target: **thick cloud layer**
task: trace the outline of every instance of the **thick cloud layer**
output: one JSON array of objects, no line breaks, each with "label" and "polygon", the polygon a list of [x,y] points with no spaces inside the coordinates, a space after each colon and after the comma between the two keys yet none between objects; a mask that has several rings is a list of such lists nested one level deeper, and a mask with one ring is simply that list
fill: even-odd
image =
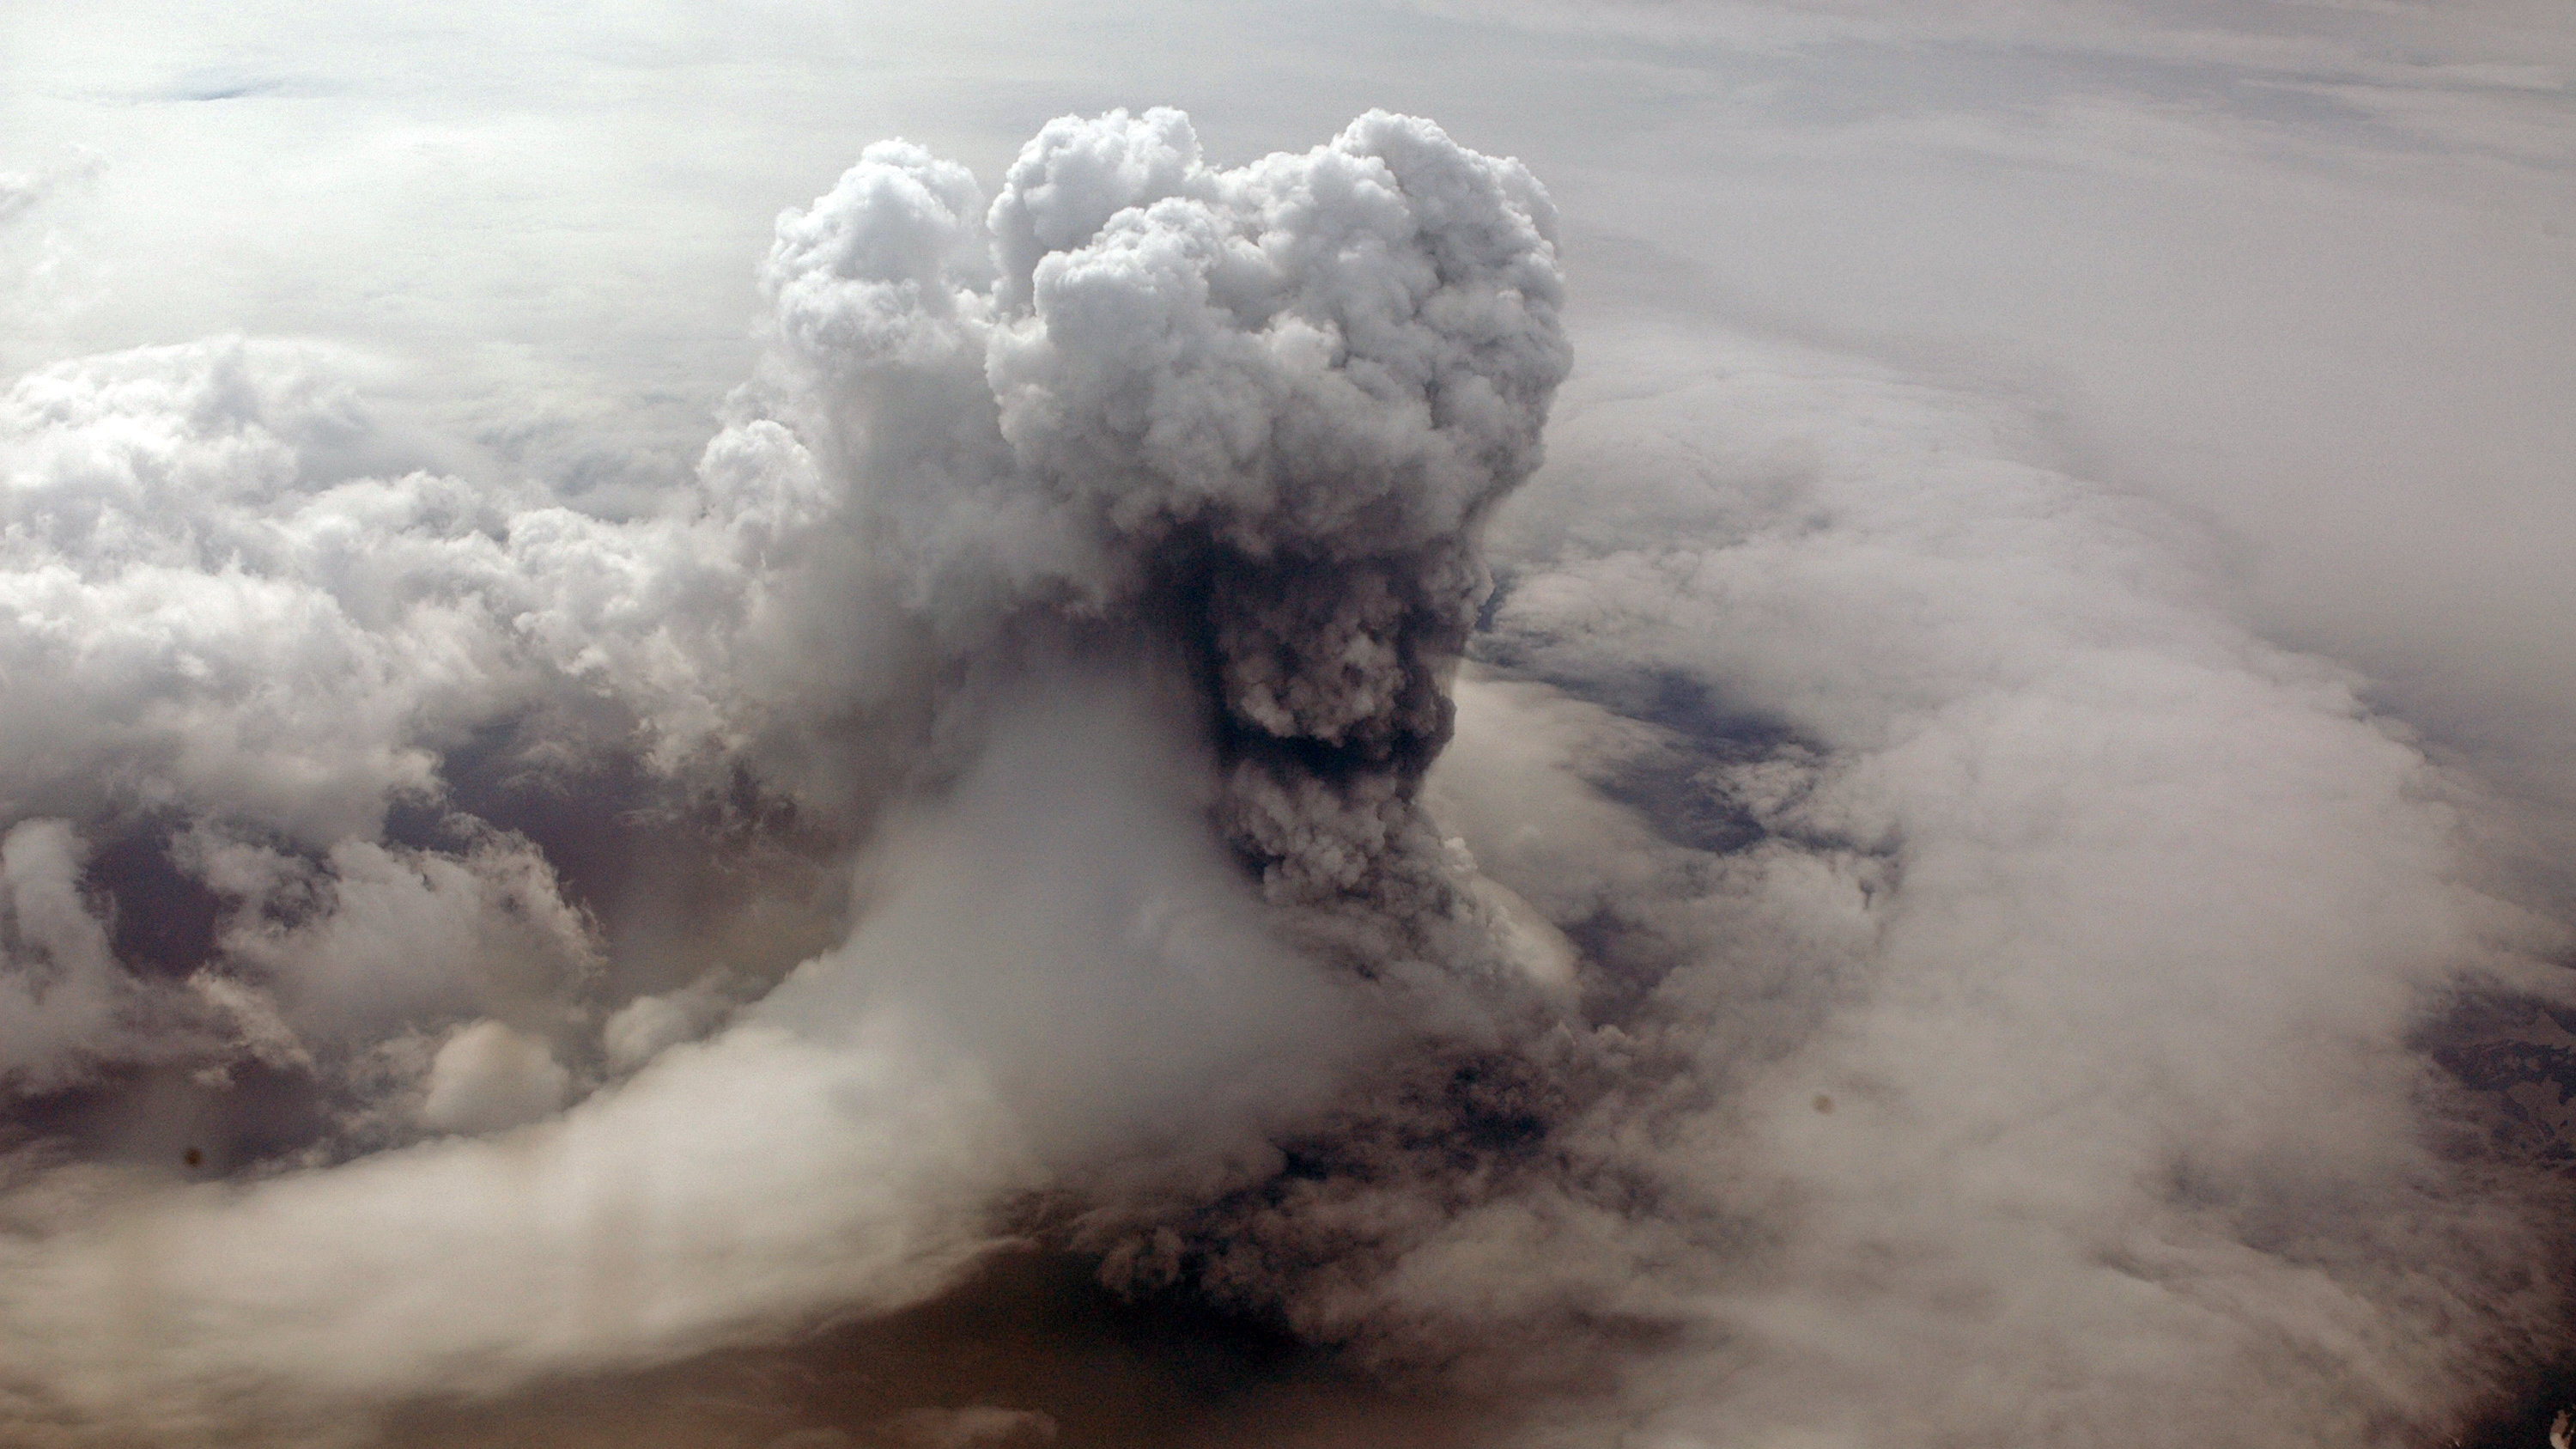
[{"label": "thick cloud layer", "polygon": [[[1108,1299],[1194,1314],[1158,1351],[1226,1329],[1329,1365],[1335,1392],[1411,1416],[1247,1419],[1229,1441],[1767,1445],[2443,1443],[2564,1334],[2555,1187],[2507,1109],[2448,1072],[2471,1006],[2513,1040],[2556,1040],[2566,923],[2493,895],[2477,782],[2437,769],[2337,665],[2270,645],[2227,614],[2188,525],[2080,479],[2008,408],[1844,356],[1662,322],[1601,330],[1540,454],[1569,367],[1552,205],[1524,169],[1380,112],[1312,151],[1212,167],[1186,117],[1159,109],[1048,123],[985,199],[966,168],[888,141],[775,229],[762,360],[683,488],[606,518],[374,411],[357,361],[317,347],[225,339],[38,367],[0,402],[0,1076],[12,1130],[0,1254],[0,1430],[27,1443],[400,1442],[434,1405],[487,1401],[501,1439],[568,1379],[686,1395],[710,1352],[769,1353],[798,1373],[848,1324],[1006,1292],[1018,1262],[1072,1263]],[[938,1370],[783,1444],[1150,1441],[1048,1386],[1093,1352],[1060,1326],[1010,1348],[1035,1365],[970,1399]],[[778,1421],[746,1409],[709,1442],[758,1442]]]},{"label": "thick cloud layer", "polygon": [[[2458,1160],[2461,1094],[2414,1051],[2425,1014],[2466,988],[2538,990],[2563,1001],[2564,931],[2471,889],[2458,792],[2328,666],[2263,646],[2210,610],[2174,523],[2047,468],[2006,417],[1959,395],[1789,349],[1736,342],[1674,369],[1652,331],[1630,336],[1620,392],[1578,403],[1559,439],[1578,464],[1532,502],[1509,549],[1531,560],[1488,645],[1493,660],[1658,718],[1666,738],[1625,747],[1669,781],[1676,750],[1704,805],[1633,796],[1669,836],[1694,819],[1714,857],[1671,848],[1604,852],[1644,878],[1566,871],[1564,831],[1514,832],[1485,805],[1480,858],[1559,917],[1598,913],[1669,946],[1629,1029],[1698,1060],[1683,1080],[1740,1082],[1716,1109],[1678,1101],[1675,1191],[1773,1220],[1776,1238],[1711,1280],[1695,1307],[1725,1347],[1656,1385],[1658,1431],[1689,1441],[2222,1443],[2435,1442],[2520,1353],[2555,1340],[2559,1290],[2540,1184]],[[1597,773],[1621,748],[1590,710],[1552,702],[1537,716]],[[1579,463],[1621,456],[1659,460],[1660,485],[1603,493]]]}]

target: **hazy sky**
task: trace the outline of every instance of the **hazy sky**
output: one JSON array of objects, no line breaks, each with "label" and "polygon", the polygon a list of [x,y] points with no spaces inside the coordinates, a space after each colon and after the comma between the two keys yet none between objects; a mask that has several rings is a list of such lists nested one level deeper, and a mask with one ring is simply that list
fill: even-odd
[{"label": "hazy sky", "polygon": [[[2548,2],[1061,4],[0,5],[0,604],[0,1087],[15,1238],[0,1276],[1,1429],[60,1436],[441,1438],[404,1408],[458,1390],[542,1417],[546,1373],[624,1373],[945,1300],[976,1264],[1021,1241],[1328,1351],[1261,1389],[1306,1406],[1239,1442],[1369,1443],[1370,1394],[1396,1393],[1420,1442],[1783,1449],[1886,1443],[2432,1443],[2564,1355],[2556,1187],[2489,1131],[2424,1045],[2480,1002],[2488,1047],[2565,1049],[2576,840],[2576,21]],[[919,1405],[873,1398],[801,1443],[1099,1443],[1112,1431],[958,1370]],[[795,1443],[787,1394],[673,1443]],[[2558,1086],[2522,1084],[2516,1123],[2566,1129]],[[1372,108],[1432,119],[1450,140],[1357,126]],[[1070,1365],[1072,1332],[1037,1328],[1012,1353]],[[877,1341],[795,1364],[860,1377]],[[276,1389],[273,1421],[223,1406],[239,1384]]]}]

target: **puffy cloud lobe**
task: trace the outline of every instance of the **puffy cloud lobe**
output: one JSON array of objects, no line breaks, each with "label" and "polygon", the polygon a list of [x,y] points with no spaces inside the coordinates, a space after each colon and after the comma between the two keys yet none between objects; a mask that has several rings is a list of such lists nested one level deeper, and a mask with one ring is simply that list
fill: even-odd
[{"label": "puffy cloud lobe", "polygon": [[1206,201],[1215,195],[1217,175],[1206,166],[1195,130],[1182,112],[1157,106],[1138,116],[1117,110],[1096,119],[1066,116],[1048,122],[1017,157],[989,214],[997,271],[996,298],[1005,310],[1023,313],[1029,306],[1037,267],[1049,255],[1074,251],[1094,239],[1120,211],[1180,195]]},{"label": "puffy cloud lobe", "polygon": [[1331,146],[1221,174],[1198,167],[1195,142],[1164,113],[1147,118],[1158,152],[1138,162],[1145,126],[1116,127],[1130,155],[1115,168],[1060,135],[1033,144],[995,210],[997,225],[1028,214],[1053,221],[1037,235],[1073,235],[1065,219],[1106,213],[1095,231],[1053,245],[1033,263],[1027,312],[1005,307],[987,367],[1014,450],[1045,480],[1118,534],[1154,537],[1193,524],[1250,559],[1306,550],[1332,557],[1393,555],[1452,538],[1534,465],[1547,401],[1566,370],[1550,209],[1523,170],[1459,149],[1427,123],[1378,114],[1359,120]]},{"label": "puffy cloud lobe", "polygon": [[8,789],[20,807],[51,799],[87,812],[118,805],[211,810],[320,839],[371,831],[389,796],[431,787],[438,735],[514,705],[535,683],[508,621],[532,602],[502,540],[509,502],[450,478],[349,476],[370,434],[350,395],[292,350],[219,343],[148,351],[31,373],[10,391],[0,435],[8,606],[0,642],[13,676],[53,686],[10,691]]},{"label": "puffy cloud lobe", "polygon": [[[712,662],[759,604],[747,577],[810,513],[793,442],[756,423],[709,451],[707,504],[690,516],[613,526],[496,486],[416,469],[420,449],[376,421],[337,377],[340,361],[304,348],[221,341],[59,364],[21,377],[0,402],[0,664],[13,684],[0,701],[0,810],[70,817],[92,839],[154,842],[223,923],[201,955],[119,963],[104,937],[75,954],[48,924],[49,956],[90,962],[50,995],[56,1018],[90,995],[87,1065],[219,1049],[224,1037],[263,1060],[348,1063],[365,1045],[482,1012],[557,1030],[594,972],[597,945],[528,842],[467,822],[474,843],[453,850],[395,847],[381,839],[390,809],[434,807],[446,791],[445,757],[511,721],[544,716],[555,765],[643,746],[679,770],[742,737]],[[106,996],[202,1027],[168,1040],[104,1028]],[[76,890],[113,901],[125,864],[73,865]],[[22,1076],[20,1086],[77,1084],[59,1071]]]},{"label": "puffy cloud lobe", "polygon": [[[665,769],[679,774],[765,736],[814,684],[808,648],[829,639],[834,662],[876,646],[867,631],[814,619],[856,546],[807,444],[781,422],[747,416],[707,445],[696,489],[659,515],[617,524],[555,505],[520,488],[421,470],[417,451],[367,413],[322,354],[279,345],[215,341],[55,365],[21,378],[0,405],[0,590],[0,662],[54,689],[12,691],[3,788],[18,808],[174,807],[282,830],[316,844],[371,834],[392,799],[437,794],[439,758],[495,722],[534,712],[605,722],[563,748],[624,751],[632,733]],[[887,687],[856,666],[826,675],[839,690]]]},{"label": "puffy cloud lobe", "polygon": [[479,1012],[505,1013],[532,1027],[560,1026],[565,1007],[599,965],[593,923],[563,899],[554,870],[525,841],[495,838],[460,853],[409,850],[345,840],[316,862],[249,844],[200,837],[189,842],[189,862],[232,908],[218,942],[228,972],[262,984],[276,999],[285,1019],[323,1042],[378,1040],[410,1025]]},{"label": "puffy cloud lobe", "polygon": [[613,1012],[602,1024],[601,1037],[606,1064],[613,1071],[629,1071],[641,1066],[672,1046],[702,1036],[729,1013],[728,988],[741,988],[715,972],[674,992],[638,996]]},{"label": "puffy cloud lobe", "polygon": [[477,1134],[515,1127],[551,1116],[564,1106],[572,1088],[570,1073],[556,1061],[544,1040],[516,1031],[502,1022],[485,1020],[461,1028],[440,1047],[431,1063],[420,1113],[423,1123],[441,1132]]},{"label": "puffy cloud lobe", "polygon": [[[663,813],[751,772],[821,832],[844,828],[892,778],[868,747],[848,748],[846,716],[908,693],[892,609],[850,584],[857,545],[807,444],[780,422],[747,415],[706,447],[696,491],[635,522],[610,522],[552,504],[520,486],[423,470],[438,454],[379,420],[340,379],[351,360],[304,347],[222,340],[56,364],[21,377],[0,400],[0,664],[14,685],[0,700],[0,812],[72,818],[99,840],[156,833],[233,916],[230,966],[280,995],[298,1026],[344,1040],[342,1028],[393,1029],[421,1010],[527,1014],[527,1000],[497,1000],[496,981],[578,986],[584,953],[547,865],[467,818],[468,846],[394,847],[384,838],[391,812],[441,812],[460,756],[543,797],[597,765],[639,757],[648,796],[616,808]],[[496,740],[515,740],[516,761],[490,758]],[[416,897],[410,930],[393,902]]]},{"label": "puffy cloud lobe", "polygon": [[[963,171],[904,144],[879,145],[812,209],[783,216],[765,276],[787,341],[819,368],[895,375],[936,368],[932,337],[975,343],[1024,487],[1043,487],[1084,530],[1151,546],[1174,527],[1195,524],[1252,559],[1291,549],[1392,555],[1452,537],[1535,464],[1546,401],[1566,369],[1551,208],[1519,166],[1466,152],[1424,121],[1372,114],[1329,146],[1227,172],[1206,168],[1185,117],[1163,111],[1054,122],[1025,151],[991,210],[999,287],[960,217],[975,195]],[[925,430],[921,421],[887,413],[838,421],[874,433]],[[963,511],[977,500],[940,493],[919,505]]]},{"label": "puffy cloud lobe", "polygon": [[2,1091],[115,1095],[138,1066],[192,1068],[203,1113],[232,1114],[226,1085],[244,1070],[305,1102],[288,1130],[325,1155],[399,1142],[464,1120],[415,1110],[441,1074],[431,1048],[458,1024],[487,1017],[547,1041],[574,1090],[596,1073],[604,1008],[667,979],[656,956],[725,941],[754,980],[775,979],[830,930],[759,894],[800,846],[716,839],[696,847],[712,889],[667,945],[627,938],[612,966],[605,929],[532,840],[453,810],[459,769],[475,777],[476,806],[543,823],[571,791],[618,790],[592,807],[604,822],[785,809],[827,841],[899,776],[877,761],[904,748],[897,728],[876,747],[823,749],[871,699],[905,695],[904,673],[852,662],[885,646],[842,582],[854,544],[806,445],[780,423],[748,416],[707,447],[696,492],[632,523],[590,518],[512,485],[422,469],[440,454],[376,418],[342,380],[351,360],[305,347],[221,340],[55,364],[19,378],[0,406],[0,820],[48,841],[41,820],[64,823],[51,900],[87,902],[97,922],[75,943],[59,910],[28,918],[5,981],[19,1001]]},{"label": "puffy cloud lobe", "polygon": [[783,336],[800,354],[837,368],[930,361],[942,342],[956,346],[961,308],[959,290],[988,268],[981,230],[982,194],[968,170],[908,143],[889,141],[870,146],[837,186],[808,209],[782,216],[765,274]]}]

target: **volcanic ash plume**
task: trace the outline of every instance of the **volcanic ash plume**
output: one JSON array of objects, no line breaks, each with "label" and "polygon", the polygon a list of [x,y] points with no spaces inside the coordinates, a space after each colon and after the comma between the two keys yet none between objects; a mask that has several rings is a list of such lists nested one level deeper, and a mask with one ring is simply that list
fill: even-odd
[{"label": "volcanic ash plume", "polygon": [[[1429,996],[1511,991],[1499,918],[1414,800],[1453,723],[1446,687],[1487,586],[1474,541],[1489,510],[1536,466],[1547,403],[1568,368],[1547,200],[1519,165],[1466,151],[1426,122],[1372,113],[1317,150],[1216,170],[1176,111],[1053,122],[1025,149],[988,214],[969,175],[905,143],[881,144],[811,208],[783,216],[766,270],[774,353],[704,457],[696,495],[618,523],[441,470],[437,450],[383,430],[309,351],[227,342],[58,364],[11,395],[6,876],[10,1088],[95,1115],[171,1076],[209,1102],[254,1077],[294,1102],[304,1130],[189,1169],[30,1156],[0,1260],[0,1415],[56,1433],[318,1435],[358,1404],[671,1354],[930,1293],[1002,1236],[997,1212],[1033,1191],[1150,1180],[1153,1196],[1260,1179],[1277,1123],[1312,1111]],[[204,923],[151,958],[117,959],[118,921],[174,900]],[[684,921],[650,911],[655,850],[697,901]],[[789,953],[837,918],[847,939],[802,962]],[[1432,960],[1438,934],[1488,949]]]},{"label": "volcanic ash plume", "polygon": [[1393,843],[1409,832],[1412,788],[1451,728],[1444,687],[1488,582],[1472,541],[1483,516],[1536,466],[1547,402],[1567,370],[1548,202],[1520,166],[1467,153],[1425,123],[1376,113],[1325,148],[1225,172],[1208,168],[1184,116],[1159,111],[1049,124],[1011,168],[984,241],[971,180],[913,147],[881,144],[810,211],[784,219],[769,272],[782,334],[825,400],[819,426],[852,475],[886,480],[862,502],[908,597],[964,652],[988,647],[978,634],[1033,602],[1150,631],[1213,697],[1213,739],[1229,777],[1221,812],[1228,839],[1262,866],[1273,899],[1310,902],[1376,890]]}]

